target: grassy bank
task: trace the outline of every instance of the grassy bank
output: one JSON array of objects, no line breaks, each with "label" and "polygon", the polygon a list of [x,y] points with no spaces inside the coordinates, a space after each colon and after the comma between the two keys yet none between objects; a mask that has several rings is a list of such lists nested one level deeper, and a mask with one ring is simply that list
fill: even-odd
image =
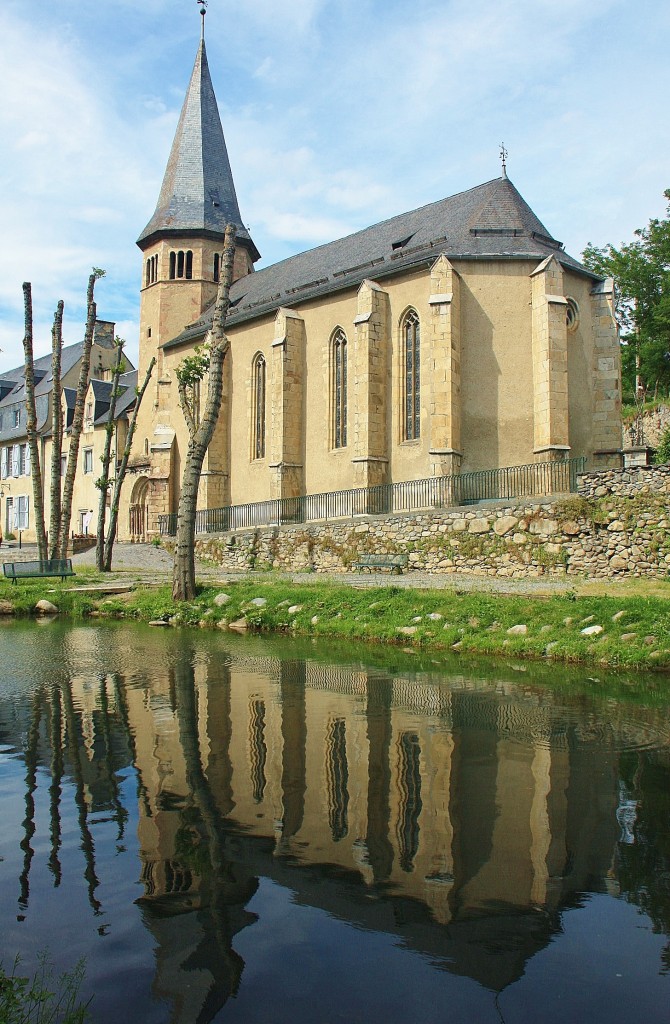
[{"label": "grassy bank", "polygon": [[[299,583],[269,577],[201,588],[197,600],[178,606],[172,602],[169,586],[141,587],[125,594],[104,595],[42,580],[0,585],[0,600],[12,602],[16,615],[31,615],[39,598],[51,600],[63,615],[82,618],[103,616],[165,622],[173,626],[265,631],[295,635],[391,644],[416,652],[456,651],[460,654],[534,658],[560,662],[670,671],[670,603],[665,596],[620,594],[612,596],[586,594],[533,597],[444,590],[416,590],[397,587],[360,588],[311,580]],[[77,586],[97,584],[102,578],[93,573],[77,575]]]}]

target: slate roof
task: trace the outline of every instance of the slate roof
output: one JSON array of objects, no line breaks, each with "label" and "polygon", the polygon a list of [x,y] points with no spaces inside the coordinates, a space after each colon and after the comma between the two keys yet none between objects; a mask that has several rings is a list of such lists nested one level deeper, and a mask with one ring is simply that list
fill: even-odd
[{"label": "slate roof", "polygon": [[[227,322],[232,325],[251,320],[274,311],[281,306],[295,306],[304,301],[358,285],[366,278],[379,280],[434,261],[442,253],[456,260],[508,259],[543,260],[553,253],[562,265],[600,280],[563,250],[562,243],[553,238],[506,175],[469,190],[395,217],[254,272],[235,282],[231,289],[231,308]],[[175,338],[167,341],[162,347],[170,347],[193,342],[202,337],[211,324],[213,303],[200,319]]]},{"label": "slate roof", "polygon": [[[137,397],[136,392],[138,375],[137,370],[131,370],[120,376],[119,381],[119,390],[123,389],[123,394],[118,395],[115,412],[115,419],[118,419],[133,408]],[[96,399],[100,399],[101,405],[106,403],[106,407],[102,413],[95,418],[94,425],[104,425],[107,421],[107,413],[110,405],[112,383],[104,381],[92,381]]]},{"label": "slate roof", "polygon": [[144,250],[157,236],[212,233],[223,237],[227,222],[236,223],[239,238],[251,248],[254,261],[260,257],[241,218],[221,122],[209,70],[204,41],[201,40],[174,139],[155,212],[138,239],[138,245]]},{"label": "slate roof", "polygon": [[[26,436],[25,391],[25,369],[23,365],[0,373],[0,395],[3,381],[12,386],[0,401],[0,442],[23,438]],[[49,409],[49,396],[53,390],[52,367],[52,355],[49,353],[34,360],[36,410],[38,431],[48,437],[49,429],[45,431]],[[61,378],[65,376],[82,358],[84,341],[63,347],[61,355]],[[109,402],[111,383],[91,378],[97,407],[99,402]],[[64,388],[64,405],[67,410],[67,426],[71,424],[77,389]],[[134,398],[136,382],[136,370],[121,376],[121,381],[130,380],[134,371],[135,382],[130,385]],[[13,423],[13,409],[20,409],[20,425],[16,428]],[[125,399],[125,395],[119,399],[118,410],[121,402]]]}]

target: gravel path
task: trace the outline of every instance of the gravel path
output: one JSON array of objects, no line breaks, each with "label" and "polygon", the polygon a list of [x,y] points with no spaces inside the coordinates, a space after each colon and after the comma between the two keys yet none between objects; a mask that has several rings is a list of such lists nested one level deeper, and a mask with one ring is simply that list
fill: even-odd
[{"label": "gravel path", "polygon": [[[539,595],[565,592],[574,589],[574,581],[549,577],[545,578],[511,579],[461,574],[431,574],[413,571],[399,576],[388,572],[368,573],[320,573],[316,575],[281,572],[232,572],[208,563],[196,562],[197,577],[200,581],[223,584],[245,579],[262,581],[275,580],[290,580],[298,584],[313,581],[360,587],[372,587],[387,586],[428,589],[452,589],[495,593]],[[148,544],[116,544],[114,553],[113,570],[109,582],[165,583],[172,577],[172,556],[165,549]],[[91,550],[73,556],[73,568],[95,565],[95,550]],[[24,548],[22,553],[29,557],[36,557],[35,549]],[[3,544],[3,557],[10,560]],[[10,557],[19,557],[17,551]]]}]

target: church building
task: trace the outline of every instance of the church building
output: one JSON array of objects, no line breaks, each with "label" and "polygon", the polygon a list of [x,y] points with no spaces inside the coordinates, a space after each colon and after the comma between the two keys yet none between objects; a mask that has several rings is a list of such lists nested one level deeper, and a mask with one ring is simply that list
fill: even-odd
[{"label": "church building", "polygon": [[206,339],[219,280],[225,225],[232,220],[237,230],[222,411],[203,469],[198,508],[203,509],[579,457],[593,470],[621,464],[619,341],[613,313],[613,287],[572,259],[530,208],[503,170],[501,177],[255,271],[260,255],[241,217],[203,39],[198,50],[155,212],[137,241],[143,255],[141,296],[139,381],[153,355],[158,361],[141,409],[121,523],[131,523],[131,539],[141,540],[158,532],[159,516],[176,511],[188,435],[178,400],[175,368]]}]

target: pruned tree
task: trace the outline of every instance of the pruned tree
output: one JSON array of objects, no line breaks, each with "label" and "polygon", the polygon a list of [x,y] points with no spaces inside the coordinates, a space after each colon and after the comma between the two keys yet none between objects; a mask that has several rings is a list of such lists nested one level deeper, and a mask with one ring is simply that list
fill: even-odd
[{"label": "pruned tree", "polygon": [[24,338],[24,364],[26,389],[27,434],[30,451],[36,535],[39,559],[66,557],[70,525],[72,498],[90,369],[90,358],[96,319],[96,305],[94,299],[95,281],[104,276],[105,271],[95,268],[89,278],[87,290],[87,319],[70,441],[64,487],[61,496],[61,460],[64,429],[63,424],[61,371],[63,302],[58,302],[52,330],[52,371],[53,375],[52,410],[51,510],[49,535],[47,539],[44,514],[43,480],[38,441],[34,370],[32,291],[30,282],[23,284],[25,329]]},{"label": "pruned tree", "polygon": [[[100,572],[111,572],[113,550],[118,522],[118,515],[121,489],[126,476],[139,410],[156,362],[155,357],[151,359],[142,386],[136,389],[136,399],[130,420],[125,442],[123,454],[120,461],[116,450],[116,474],[113,478],[110,473],[112,458],[111,448],[115,426],[115,417],[117,400],[120,396],[119,381],[124,369],[122,359],[123,339],[117,338],[117,359],[112,371],[112,390],[106,426],[105,444],[102,459],[102,475],[96,483],[100,491],[96,552],[96,565]],[[110,506],[110,518],[106,536],[105,529],[107,498],[110,488],[113,488]]]},{"label": "pruned tree", "polygon": [[[182,478],[177,517],[177,526],[173,573],[173,600],[191,600],[196,594],[195,573],[195,528],[198,492],[204,459],[216,428],[223,396],[223,371],[225,358],[229,348],[229,341],[225,333],[225,324],[229,306],[229,294],[232,281],[236,230],[234,224],[228,224],[225,233],[221,275],[217,292],[212,325],[204,345],[192,355],[183,360],[177,370],[179,402],[188,429],[189,439]],[[201,382],[207,378],[207,393],[201,417],[199,413],[199,395]]]},{"label": "pruned tree", "polygon": [[66,469],[61,502],[61,514],[58,537],[53,539],[50,545],[53,557],[66,558],[71,515],[73,494],[84,415],[86,394],[89,382],[91,350],[92,346],[96,319],[96,305],[94,299],[95,281],[104,275],[105,271],[95,268],[89,278],[87,290],[87,317],[72,426],[70,432]]},{"label": "pruned tree", "polygon": [[[61,467],[63,428],[61,361],[63,344],[62,329],[64,302],[59,300],[54,318],[52,333],[52,448],[50,498],[50,523],[49,536],[52,540],[52,552],[58,539],[61,514]],[[49,557],[55,557],[51,551]]]},{"label": "pruned tree", "polygon": [[110,402],[105,429],[105,439],[103,453],[101,458],[102,468],[101,476],[96,480],[96,487],[100,490],[99,498],[98,521],[96,537],[96,566],[99,571],[104,571],[104,547],[107,498],[110,485],[110,473],[112,442],[115,428],[117,400],[122,393],[119,384],[120,378],[126,367],[123,356],[124,339],[116,337],[114,343],[116,347],[116,358],[112,371]]},{"label": "pruned tree", "polygon": [[34,370],[33,331],[32,292],[30,282],[25,282],[23,286],[24,302],[24,318],[25,324],[24,339],[25,381],[27,432],[30,451],[34,501],[34,506],[38,552],[40,560],[47,559],[47,541],[45,527],[41,469],[38,444]]}]

